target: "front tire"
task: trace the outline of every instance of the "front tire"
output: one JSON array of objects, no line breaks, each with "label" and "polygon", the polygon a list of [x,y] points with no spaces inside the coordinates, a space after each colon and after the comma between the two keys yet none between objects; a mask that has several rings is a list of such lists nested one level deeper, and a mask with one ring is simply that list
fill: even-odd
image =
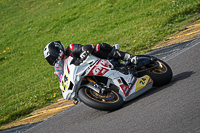
[{"label": "front tire", "polygon": [[105,95],[101,95],[96,92],[93,90],[87,87],[86,87],[79,89],[78,95],[81,101],[85,104],[92,108],[104,111],[113,111],[118,109],[122,107],[123,103],[123,99],[122,98],[118,93],[113,90]]}]

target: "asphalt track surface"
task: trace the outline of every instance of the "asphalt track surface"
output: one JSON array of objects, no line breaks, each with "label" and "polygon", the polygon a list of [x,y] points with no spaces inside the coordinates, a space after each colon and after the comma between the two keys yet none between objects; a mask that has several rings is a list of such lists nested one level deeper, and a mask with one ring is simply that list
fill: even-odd
[{"label": "asphalt track surface", "polygon": [[[99,111],[86,106],[82,103],[48,120],[38,124],[25,131],[28,133],[47,133],[45,132],[52,133],[97,133],[101,132],[102,133],[119,133],[123,132],[134,133],[200,133],[200,38],[192,42],[186,42],[191,44],[193,46],[172,54],[169,58],[165,59],[171,67],[173,71],[173,78],[171,82],[167,85],[157,88],[153,88],[144,94],[129,102],[125,103],[124,107],[116,111],[112,112]],[[175,49],[174,47],[169,49]]]},{"label": "asphalt track surface", "polygon": [[143,133],[147,132],[150,133],[165,133],[163,132],[172,133],[183,133],[187,132],[192,133],[200,133],[200,40],[195,42],[195,45],[188,49],[183,52],[181,52],[166,62],[171,66],[174,75],[173,79],[171,83],[162,87],[152,89],[135,99],[130,102],[126,103],[124,107],[116,111],[112,112],[99,111],[94,109],[90,108],[83,104],[81,104],[56,116],[51,119],[41,123],[30,129],[26,131],[27,133],[40,132],[44,132],[53,133],[57,132],[64,133],[77,133],[82,132],[80,133],[88,132],[92,133],[99,132],[113,132],[117,133],[120,132]]}]

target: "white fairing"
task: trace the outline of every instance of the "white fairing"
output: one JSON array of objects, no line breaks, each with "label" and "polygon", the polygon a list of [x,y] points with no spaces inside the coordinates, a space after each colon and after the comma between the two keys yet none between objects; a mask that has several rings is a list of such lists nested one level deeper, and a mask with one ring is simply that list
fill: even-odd
[{"label": "white fairing", "polygon": [[69,99],[78,98],[76,94],[78,90],[80,87],[82,81],[85,77],[86,76],[101,76],[106,77],[111,80],[110,84],[113,84],[117,86],[119,90],[119,93],[122,97],[124,101],[128,101],[141,94],[152,87],[152,85],[153,81],[147,75],[141,78],[135,78],[132,74],[128,74],[126,75],[114,69],[113,65],[107,60],[98,58],[92,55],[89,55],[86,60],[78,66],[71,64],[71,62],[73,58],[71,56],[66,59],[65,61],[64,70],[64,74],[62,78],[62,80],[60,84],[60,88],[62,91],[63,96],[65,99]]}]

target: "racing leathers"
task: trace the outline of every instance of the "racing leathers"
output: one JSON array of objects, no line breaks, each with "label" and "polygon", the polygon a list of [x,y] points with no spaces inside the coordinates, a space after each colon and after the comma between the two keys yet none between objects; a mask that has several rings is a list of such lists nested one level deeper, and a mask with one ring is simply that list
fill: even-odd
[{"label": "racing leathers", "polygon": [[91,44],[87,45],[75,44],[70,44],[68,48],[65,51],[65,55],[63,59],[59,59],[61,60],[57,62],[54,67],[55,68],[55,72],[54,72],[58,77],[61,82],[64,70],[64,59],[65,59],[69,56],[72,56],[73,58],[72,62],[71,63],[75,65],[78,65],[83,62],[86,57],[90,54],[91,54],[97,57],[105,59],[110,59],[114,58],[121,59],[125,61],[129,61],[135,64],[137,63],[137,61],[136,56],[134,56],[128,53],[121,51],[120,51],[115,47],[113,47],[106,43],[99,43],[95,45]]}]

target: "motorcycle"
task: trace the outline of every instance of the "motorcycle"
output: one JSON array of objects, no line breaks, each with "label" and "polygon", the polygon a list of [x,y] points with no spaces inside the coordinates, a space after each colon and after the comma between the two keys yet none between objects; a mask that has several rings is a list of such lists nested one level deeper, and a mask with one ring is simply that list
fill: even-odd
[{"label": "motorcycle", "polygon": [[121,63],[119,60],[113,59],[112,60],[102,59],[92,55],[89,55],[80,65],[76,66],[72,63],[74,59],[70,55],[64,62],[64,74],[60,83],[60,88],[62,92],[64,99],[72,99],[78,102],[80,101],[92,108],[105,111],[113,111],[118,109],[122,107],[124,103],[131,100],[147,91],[153,87],[151,86],[161,86],[166,84],[170,82],[172,78],[172,71],[169,65],[163,61],[155,57],[146,55],[138,55],[138,64],[136,65],[127,62]]}]

